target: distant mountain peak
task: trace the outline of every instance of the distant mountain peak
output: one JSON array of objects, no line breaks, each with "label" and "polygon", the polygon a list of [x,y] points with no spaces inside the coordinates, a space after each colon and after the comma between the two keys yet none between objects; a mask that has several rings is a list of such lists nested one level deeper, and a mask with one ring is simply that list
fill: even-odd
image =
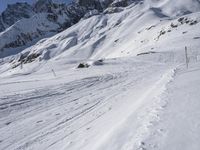
[{"label": "distant mountain peak", "polygon": [[2,19],[1,18],[0,22],[3,22],[4,27],[1,27],[0,25],[0,33],[2,30],[2,28],[4,28],[8,27],[12,25],[17,21],[23,18],[29,18],[33,15],[34,15],[33,7],[27,3],[25,2],[18,2],[15,4],[9,4],[5,11],[3,11],[1,15]]},{"label": "distant mountain peak", "polygon": [[44,12],[48,10],[51,6],[53,3],[53,1],[51,0],[36,0],[38,1],[34,4],[34,8],[36,12]]},{"label": "distant mountain peak", "polygon": [[79,20],[88,18],[92,16],[102,14],[98,17],[102,17],[105,14],[114,13],[118,13],[125,10],[124,8],[132,3],[136,6],[137,5],[145,8],[144,12],[149,10],[149,11],[159,17],[164,16],[170,18],[180,16],[184,14],[189,13],[196,12],[200,10],[200,5],[198,0],[134,0],[75,0],[69,5],[59,3],[55,3],[55,0],[38,0],[32,5],[25,3],[18,3],[10,5],[8,7],[0,16],[0,56],[4,57],[10,55],[10,53],[5,54],[6,49],[13,49],[14,53],[18,53],[20,50],[15,52],[15,50],[32,44],[40,39],[54,35],[66,29],[79,22]]}]

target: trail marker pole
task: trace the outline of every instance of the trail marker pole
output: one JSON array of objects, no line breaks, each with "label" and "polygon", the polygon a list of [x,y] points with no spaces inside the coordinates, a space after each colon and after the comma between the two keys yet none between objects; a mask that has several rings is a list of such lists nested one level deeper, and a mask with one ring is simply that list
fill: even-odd
[{"label": "trail marker pole", "polygon": [[23,69],[23,64],[22,59],[23,61],[23,56],[21,52],[20,55],[20,59],[19,57],[20,65],[20,69]]},{"label": "trail marker pole", "polygon": [[20,65],[20,69],[23,69],[23,62],[21,60]]},{"label": "trail marker pole", "polygon": [[55,78],[56,76],[56,74],[53,68],[52,70],[51,70],[54,76]]},{"label": "trail marker pole", "polygon": [[188,68],[189,63],[188,54],[188,50],[186,46],[185,49],[185,54],[186,64],[187,70]]}]

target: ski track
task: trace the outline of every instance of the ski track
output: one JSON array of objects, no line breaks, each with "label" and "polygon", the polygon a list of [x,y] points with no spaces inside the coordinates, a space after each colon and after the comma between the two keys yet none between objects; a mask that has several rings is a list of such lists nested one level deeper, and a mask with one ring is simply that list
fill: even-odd
[{"label": "ski track", "polygon": [[[15,55],[10,56],[14,46],[20,46],[23,42],[24,37],[31,35],[32,31],[36,31],[36,26],[43,30],[41,22],[49,24],[49,30],[58,27],[53,25],[51,19],[63,22],[63,17],[56,17],[58,7],[53,14],[40,13],[34,17],[23,19],[7,29],[0,36],[0,53],[3,57],[0,63],[0,150],[200,150],[200,117],[199,89],[200,87],[199,72],[200,53],[199,49],[200,9],[199,0],[140,0],[126,7],[116,7],[111,5],[122,5],[121,1],[115,0],[116,4],[111,4],[108,9],[98,14],[94,11],[89,12],[86,16],[91,13],[92,17],[83,17],[80,21],[64,31],[23,48]],[[187,62],[186,47],[190,68],[186,70],[182,64]],[[81,63],[88,64],[88,68],[81,69],[76,67]],[[79,6],[70,9],[75,13]],[[35,17],[39,20],[39,24],[35,23]],[[32,23],[33,30],[28,24]],[[45,19],[47,14],[49,22]]]},{"label": "ski track", "polygon": [[[84,135],[90,135],[90,126],[96,123],[110,112],[112,116],[112,110],[117,111],[117,106],[122,104],[126,106],[123,100],[126,99],[123,94],[127,92],[131,92],[135,88],[142,88],[142,90],[148,90],[158,80],[162,77],[170,67],[165,64],[158,64],[147,62],[132,61],[132,63],[116,63],[114,67],[119,67],[118,71],[107,70],[108,73],[100,75],[94,75],[63,83],[52,86],[47,86],[24,92],[23,91],[2,95],[0,98],[0,149],[5,150],[12,150],[35,149],[52,149],[56,146],[65,141],[69,143],[76,143],[81,139],[87,139]],[[85,132],[82,136],[81,138],[79,132]],[[83,146],[83,143],[79,143],[79,147]],[[64,148],[68,149],[67,143]],[[98,131],[94,126],[93,130]],[[74,150],[78,146],[75,144]],[[73,146],[68,148],[73,150]],[[15,82],[10,85],[14,86]],[[113,127],[111,123],[109,127]],[[129,101],[133,103],[134,105],[134,101]],[[95,134],[92,131],[91,134]]]}]

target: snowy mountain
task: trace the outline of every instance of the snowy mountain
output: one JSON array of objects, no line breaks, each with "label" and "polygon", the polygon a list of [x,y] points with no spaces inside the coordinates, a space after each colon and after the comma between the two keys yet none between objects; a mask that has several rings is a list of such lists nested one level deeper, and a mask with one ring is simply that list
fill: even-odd
[{"label": "snowy mountain", "polygon": [[27,3],[15,3],[17,4],[8,5],[7,9],[3,12],[2,13],[0,16],[1,20],[0,18],[0,32],[4,31],[6,28],[12,25],[16,22],[22,19],[23,18],[29,18],[35,14],[33,10],[33,7],[31,6]]},{"label": "snowy mountain", "polygon": [[[0,34],[0,87],[0,149],[5,150],[109,150],[199,150],[200,146],[200,121],[199,117],[200,111],[199,93],[200,77],[200,0],[194,0],[77,0],[68,5],[55,3],[50,0],[40,0],[32,6],[25,4],[17,4],[27,6],[14,11],[19,13],[14,17],[12,26],[1,20],[0,24],[4,29]],[[25,9],[30,16],[24,17],[22,13]]]},{"label": "snowy mountain", "polygon": [[[107,57],[118,57],[130,55],[136,55],[149,49],[152,51],[159,51],[159,47],[164,44],[174,42],[174,38],[181,38],[185,41],[185,38],[193,38],[199,34],[194,33],[193,37],[189,37],[189,33],[185,34],[182,32],[189,32],[192,28],[195,32],[199,24],[199,13],[194,14],[190,10],[194,3],[193,1],[190,6],[186,0],[181,6],[178,2],[177,7],[174,3],[174,9],[169,1],[160,1],[156,2],[152,1],[138,2],[138,1],[125,8],[119,6],[116,12],[115,7],[108,7],[101,13],[93,14],[88,18],[83,19],[78,23],[70,28],[54,36],[40,41],[36,44],[25,49],[20,54],[16,55],[16,60],[12,62],[11,68],[20,64],[18,57],[23,54],[24,59],[28,59],[31,54],[41,56],[41,60],[48,58],[49,59],[57,57],[61,57],[77,59],[95,59]],[[56,32],[60,27],[62,21],[66,16],[61,15],[55,20],[54,16],[45,13],[41,13],[29,19],[24,19],[18,22],[4,32],[1,33],[1,47],[8,48],[12,47],[12,49],[5,50],[4,56],[12,54],[13,47],[21,46],[37,37]],[[193,12],[198,12],[198,0],[194,6]],[[194,40],[193,46],[198,46],[198,40]],[[180,40],[175,43],[175,45],[180,43],[184,41]],[[8,41],[15,41],[8,44],[3,44]],[[183,17],[181,14],[188,14]],[[26,34],[20,32],[24,30]],[[83,7],[87,7],[85,3]],[[84,15],[87,16],[88,12]],[[170,10],[166,8],[171,8]]]},{"label": "snowy mountain", "polygon": [[[72,3],[68,5],[55,3],[51,0],[39,0],[32,6],[26,3],[17,3],[12,5],[8,5],[8,8],[4,11],[0,17],[1,18],[0,23],[0,31],[4,31],[0,33],[0,48],[1,52],[0,57],[3,57],[20,52],[25,46],[29,46],[37,41],[42,38],[48,37],[62,31],[67,28],[76,23],[83,17],[90,17],[94,15],[98,14],[108,7],[109,7],[109,3],[114,5],[110,7],[115,7],[114,4],[118,6],[118,7],[123,6],[128,6],[120,2],[120,4],[114,0],[113,4],[112,1],[106,2],[108,1],[77,1],[76,3]],[[17,49],[19,50],[6,50],[9,49]]]},{"label": "snowy mountain", "polygon": [[[34,41],[38,41],[39,39],[53,35],[69,27],[77,22],[84,14],[85,10],[81,7],[80,7],[75,4],[66,6],[62,4],[56,4],[50,1],[39,0],[32,6],[26,3],[19,3],[12,5],[5,10],[2,14],[2,29],[7,28],[2,32],[0,34],[0,44],[1,44],[0,48],[2,52],[0,56],[3,57],[10,55],[10,53],[3,49],[15,48],[19,48],[28,44],[34,43]],[[31,13],[26,13],[26,7],[30,8]],[[11,55],[19,52],[17,51],[11,51]],[[12,20],[13,21],[9,21],[9,19]],[[8,28],[5,27],[8,26]]]}]

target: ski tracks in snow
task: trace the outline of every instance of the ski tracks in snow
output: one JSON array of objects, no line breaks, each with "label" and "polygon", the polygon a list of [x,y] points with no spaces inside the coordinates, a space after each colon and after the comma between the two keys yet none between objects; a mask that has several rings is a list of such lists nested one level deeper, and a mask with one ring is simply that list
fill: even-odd
[{"label": "ski tracks in snow", "polygon": [[[142,135],[144,130],[148,125],[142,122],[150,119],[145,119],[136,112],[146,112],[146,107],[152,104],[151,100],[162,93],[165,85],[169,82],[174,72],[171,70],[166,72],[170,67],[165,64],[160,64],[136,61],[131,60],[120,60],[117,64],[115,60],[110,60],[105,66],[101,66],[105,73],[97,74],[98,68],[88,69],[88,77],[80,78],[69,82],[66,77],[62,84],[41,87],[34,90],[12,94],[1,95],[0,100],[0,149],[6,150],[41,149],[49,150],[58,149],[67,149],[74,150],[91,148],[95,149],[108,148],[112,147],[112,150],[119,149],[124,149],[128,150],[133,141],[130,139],[136,139]],[[118,140],[123,132],[124,139],[113,147],[112,141]],[[141,120],[140,125],[134,121]],[[126,125],[133,124],[132,128]],[[141,123],[147,126],[142,128]],[[138,118],[132,120],[129,118]],[[15,86],[14,82],[11,86]],[[130,133],[125,135],[125,133]]]},{"label": "ski tracks in snow", "polygon": [[[176,67],[173,68],[168,70],[167,70],[158,81],[153,84],[150,88],[143,93],[143,94],[134,105],[125,120],[118,125],[112,133],[112,134],[105,138],[106,140],[96,148],[94,149],[103,150],[110,150],[108,149],[117,150],[146,150],[145,148],[146,146],[144,140],[152,134],[151,127],[155,125],[159,121],[159,117],[160,111],[164,109],[166,106],[167,101],[163,101],[162,96],[166,89],[167,84],[171,82],[172,81],[176,71]],[[151,147],[155,147],[157,145],[150,145]],[[162,129],[158,130],[162,132]]]}]

